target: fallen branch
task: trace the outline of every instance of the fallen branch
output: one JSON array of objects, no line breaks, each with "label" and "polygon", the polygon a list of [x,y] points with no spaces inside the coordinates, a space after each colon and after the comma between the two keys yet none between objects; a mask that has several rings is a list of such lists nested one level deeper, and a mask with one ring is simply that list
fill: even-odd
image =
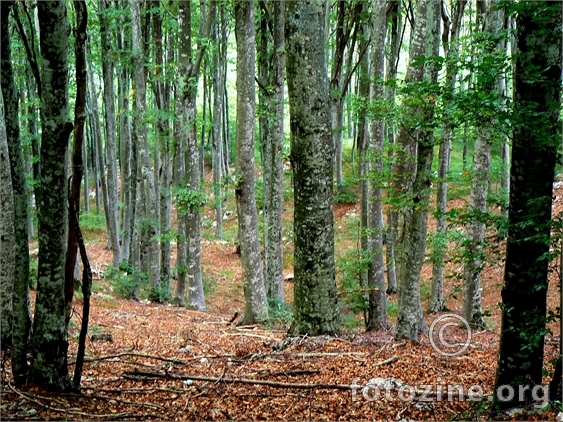
[{"label": "fallen branch", "polygon": [[71,409],[57,408],[43,403],[29,395],[22,392],[16,389],[9,384],[9,388],[15,393],[21,397],[25,400],[32,402],[44,408],[52,411],[76,415],[83,416],[90,418],[105,418],[116,419],[133,418],[138,419],[145,418],[148,416],[158,418],[161,416],[154,414],[150,414],[146,413],[142,414],[138,414],[126,412],[119,413],[101,414],[92,414],[80,411],[73,410]]},{"label": "fallen branch", "polygon": [[[108,360],[128,356],[149,358],[177,364],[182,365],[187,365],[187,362],[183,360],[174,358],[168,358],[152,355],[142,353],[134,352],[123,352],[118,354],[103,356],[95,358],[88,358],[84,359],[84,362],[92,362]],[[73,365],[77,362],[71,362],[67,365]]]},{"label": "fallen branch", "polygon": [[124,373],[123,377],[127,379],[138,380],[152,380],[156,379],[177,380],[183,380],[204,381],[218,383],[233,384],[235,383],[257,385],[265,385],[273,388],[304,389],[325,389],[348,390],[350,389],[350,385],[342,384],[331,384],[323,383],[315,384],[293,383],[288,383],[265,380],[256,380],[244,378],[224,378],[184,374],[164,374],[135,371],[135,372]]},{"label": "fallen branch", "polygon": [[376,366],[375,367],[381,366],[395,362],[399,360],[399,357],[395,355],[383,361],[377,363],[372,366]]}]

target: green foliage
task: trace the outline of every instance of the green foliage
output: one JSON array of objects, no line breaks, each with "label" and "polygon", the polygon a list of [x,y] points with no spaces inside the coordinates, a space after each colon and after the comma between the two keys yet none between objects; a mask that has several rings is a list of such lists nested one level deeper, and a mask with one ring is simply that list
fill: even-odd
[{"label": "green foliage", "polygon": [[82,230],[99,231],[106,229],[106,224],[105,217],[104,213],[95,213],[89,212],[87,213],[81,213],[80,218],[80,226]]},{"label": "green foliage", "polygon": [[30,256],[29,278],[29,285],[31,289],[35,289],[37,288],[38,276],[38,257],[36,256]]},{"label": "green foliage", "polygon": [[289,327],[293,319],[293,312],[290,306],[285,302],[281,301],[276,298],[268,298],[269,312],[269,319],[268,323],[272,326],[276,326]]},{"label": "green foliage", "polygon": [[204,296],[207,297],[213,294],[217,285],[217,278],[214,274],[204,270],[202,276],[202,280],[203,286]]},{"label": "green foliage", "polygon": [[207,203],[207,198],[205,192],[202,190],[191,190],[186,188],[176,187],[173,191],[174,199],[174,203],[179,215],[183,216],[187,214],[190,208],[195,208],[199,210]]},{"label": "green foliage", "polygon": [[148,275],[140,270],[134,268],[128,263],[122,263],[119,268],[109,265],[104,274],[104,278],[111,280],[114,291],[118,294],[119,297],[126,299],[138,299],[138,293],[140,290],[148,285]]},{"label": "green foliage", "polygon": [[348,306],[354,314],[365,314],[368,303],[365,288],[362,284],[362,274],[367,273],[371,258],[369,252],[355,249],[349,249],[337,261],[337,273],[340,277],[338,279],[338,290],[342,298],[342,302]]}]

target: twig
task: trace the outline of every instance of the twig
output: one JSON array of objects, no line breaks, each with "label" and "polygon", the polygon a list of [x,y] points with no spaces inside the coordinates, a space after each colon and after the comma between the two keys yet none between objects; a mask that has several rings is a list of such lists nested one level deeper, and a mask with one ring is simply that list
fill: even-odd
[{"label": "twig", "polygon": [[395,355],[396,356],[392,356],[392,357],[385,360],[372,365],[376,367],[381,366],[395,362],[399,359],[399,357]]},{"label": "twig", "polygon": [[26,400],[35,403],[40,406],[49,410],[64,413],[85,416],[89,418],[110,418],[114,419],[133,418],[146,418],[146,416],[150,416],[158,419],[159,415],[146,413],[142,414],[136,414],[127,412],[107,414],[92,414],[80,411],[69,409],[58,408],[42,403],[31,396],[23,393],[15,388],[9,384],[9,388],[15,393]]},{"label": "twig", "polygon": [[[123,352],[118,354],[103,356],[95,358],[87,358],[83,360],[86,362],[91,362],[107,360],[128,356],[141,357],[145,358],[149,358],[163,361],[182,365],[186,365],[188,363],[183,360],[174,358],[168,358],[136,352]],[[69,365],[75,364],[75,362],[70,362]]]},{"label": "twig", "polygon": [[264,380],[257,380],[242,378],[223,378],[204,376],[185,374],[169,374],[149,373],[136,371],[132,373],[124,373],[123,377],[127,379],[142,380],[167,379],[178,380],[185,380],[204,381],[229,384],[236,383],[256,385],[263,385],[275,388],[315,389],[325,389],[348,390],[350,389],[350,385],[342,384],[328,384],[324,383],[314,384],[292,383],[287,383]]},{"label": "twig", "polygon": [[247,333],[242,331],[241,332],[233,333],[228,333],[223,331],[223,334],[227,336],[242,336],[258,338],[270,340],[278,340],[277,338],[269,337],[256,334]]},{"label": "twig", "polygon": [[150,403],[134,402],[126,400],[101,395],[93,394],[84,395],[78,394],[69,394],[68,396],[76,397],[81,398],[94,398],[104,400],[113,400],[119,403],[130,405],[145,407],[161,410],[165,410],[165,408],[161,406],[154,404]]}]

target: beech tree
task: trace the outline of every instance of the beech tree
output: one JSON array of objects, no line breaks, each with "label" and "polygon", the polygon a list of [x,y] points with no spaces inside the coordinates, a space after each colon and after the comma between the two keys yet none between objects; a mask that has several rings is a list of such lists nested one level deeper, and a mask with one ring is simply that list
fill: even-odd
[{"label": "beech tree", "polygon": [[30,378],[37,385],[60,391],[67,391],[73,386],[68,375],[67,360],[68,343],[65,316],[65,282],[66,234],[68,194],[67,175],[67,152],[69,139],[73,126],[69,119],[68,90],[68,65],[70,28],[67,16],[66,1],[60,1],[38,2],[39,33],[42,59],[41,76],[43,91],[41,109],[42,136],[41,141],[41,182],[38,219],[39,223],[38,237],[39,247],[37,293],[32,342],[32,360],[30,370]]},{"label": "beech tree", "polygon": [[[542,384],[548,277],[553,182],[561,136],[560,130],[562,53],[561,30],[562,7],[560,2],[539,1],[517,3],[512,6],[516,12],[516,53],[514,73],[514,120],[509,211],[509,220],[504,279],[502,291],[502,326],[495,384],[495,392],[499,387],[509,385],[519,392],[524,388],[524,401],[532,402],[531,392],[533,387]],[[518,392],[506,400],[495,397],[496,406],[505,409],[520,405]]]},{"label": "beech tree", "polygon": [[333,163],[334,147],[332,136],[329,89],[326,66],[325,36],[325,20],[329,1],[304,0],[296,2],[288,2],[286,12],[286,44],[287,60],[286,65],[290,114],[291,140],[291,159],[294,177],[294,272],[295,276],[294,299],[295,313],[290,333],[301,335],[334,334],[340,332],[340,318],[337,302],[334,261],[333,194]]},{"label": "beech tree", "polygon": [[264,283],[260,250],[257,213],[254,188],[255,181],[254,168],[255,106],[255,49],[254,6],[252,0],[240,0],[235,3],[235,30],[237,47],[237,168],[235,193],[237,202],[241,256],[243,273],[243,284],[245,300],[245,312],[241,323],[246,325],[266,321],[268,317],[268,303]]},{"label": "beech tree", "polygon": [[14,213],[13,219],[14,233],[14,247],[15,247],[12,309],[13,321],[11,326],[12,332],[12,372],[15,384],[20,385],[26,381],[28,370],[27,354],[28,350],[31,325],[31,316],[29,286],[29,268],[30,264],[29,251],[27,190],[18,117],[18,104],[12,64],[9,16],[14,2],[0,2],[0,41],[2,48],[0,48],[0,79],[4,108],[4,119],[8,153],[9,157]]}]

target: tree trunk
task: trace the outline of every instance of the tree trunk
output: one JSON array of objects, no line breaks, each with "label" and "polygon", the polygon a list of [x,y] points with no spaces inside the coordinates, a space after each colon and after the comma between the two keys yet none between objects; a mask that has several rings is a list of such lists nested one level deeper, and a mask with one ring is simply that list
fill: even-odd
[{"label": "tree trunk", "polygon": [[[444,263],[447,246],[446,239],[447,222],[445,214],[447,210],[447,191],[448,185],[447,181],[449,170],[451,143],[454,126],[450,116],[446,116],[446,120],[442,125],[442,140],[439,150],[438,177],[437,183],[436,206],[438,215],[433,255],[432,281],[431,296],[429,306],[429,313],[436,313],[444,310],[444,299],[443,295],[444,281]],[[448,58],[456,59],[459,51],[458,40],[461,28],[461,22],[467,1],[460,0],[456,3],[451,22],[445,11],[443,2],[442,5],[443,10],[442,15],[444,22],[444,32],[442,36],[443,47]],[[446,60],[446,82],[445,91],[446,101],[451,101],[453,96],[458,72],[452,65],[453,61]]]},{"label": "tree trunk", "polygon": [[[434,141],[433,126],[421,128],[418,132],[416,162],[415,166],[416,170],[408,213],[405,223],[403,249],[403,261],[399,274],[398,311],[396,335],[397,340],[403,338],[417,341],[419,334],[424,333],[427,329],[422,312],[420,294],[420,282],[422,266],[424,261],[426,246],[427,226]],[[419,4],[416,26],[422,25],[425,36],[423,43],[424,57],[437,57],[439,53],[440,29],[440,2],[429,1],[426,5],[422,0]],[[432,98],[437,80],[438,71],[436,63],[431,62],[424,65],[423,80],[429,91],[423,95],[426,99],[424,104],[420,106],[420,117],[423,122],[433,122],[435,103]],[[414,44],[419,42],[417,29]],[[409,63],[409,70],[413,63]]]},{"label": "tree trunk", "polygon": [[[403,32],[401,31],[403,24],[401,2],[392,0],[390,39],[390,54],[387,65],[386,80],[388,84],[385,89],[385,96],[391,107],[394,107],[396,100],[396,90],[394,82],[397,80],[397,71],[402,42]],[[398,213],[391,205],[387,210],[386,251],[387,287],[387,293],[392,294],[397,292],[397,281],[395,257],[395,247],[397,239]],[[386,126],[388,141],[391,145],[395,143],[395,129],[392,122],[388,122]],[[393,159],[393,153],[389,152],[390,161]],[[389,167],[392,171],[393,164],[390,162]]]},{"label": "tree trunk", "polygon": [[[482,311],[481,299],[482,293],[480,274],[485,262],[485,256],[484,244],[486,227],[483,218],[487,211],[487,199],[490,180],[492,145],[496,120],[484,118],[476,129],[477,133],[477,139],[474,149],[472,182],[468,212],[474,214],[467,229],[466,258],[464,273],[463,306],[463,315],[472,328],[485,328],[485,323]],[[483,53],[486,57],[495,54],[494,51],[502,48],[503,43],[494,42],[489,39],[502,30],[504,18],[504,10],[497,10],[497,0],[491,0],[486,16],[484,33],[487,44]],[[496,73],[492,72],[485,77],[479,78],[475,88],[480,92],[484,92],[491,96],[491,102],[498,100],[500,75],[497,69]]]},{"label": "tree trunk", "polygon": [[258,221],[254,188],[255,183],[254,166],[255,100],[255,41],[254,18],[254,3],[249,0],[242,0],[235,3],[235,30],[237,49],[237,78],[236,82],[237,96],[237,171],[238,175],[235,190],[240,231],[240,242],[245,302],[245,311],[241,323],[245,325],[268,321],[268,305],[263,276],[258,228]]},{"label": "tree trunk", "polygon": [[107,15],[109,11],[109,0],[99,0],[99,14],[101,46],[103,52],[102,57],[103,80],[104,88],[103,92],[104,106],[105,113],[104,114],[106,141],[107,185],[108,209],[106,213],[109,242],[112,247],[114,267],[118,268],[121,262],[121,245],[119,232],[118,215],[118,192],[117,169],[116,134],[116,129],[114,75],[114,64],[111,58],[112,48],[110,38],[110,30],[109,19]]},{"label": "tree trunk", "polygon": [[[27,188],[23,162],[23,158],[18,119],[18,104],[12,65],[10,36],[8,21],[9,15],[13,2],[0,2],[0,55],[1,87],[4,104],[4,118],[13,194],[15,247],[15,271],[13,281],[13,300],[12,304],[14,320],[12,326],[12,372],[16,386],[25,383],[28,370],[27,356],[31,323],[31,317],[29,287],[29,256]],[[35,202],[39,205],[37,196]]]},{"label": "tree trunk", "polygon": [[[73,202],[77,215],[79,215],[80,207],[80,192],[84,170],[83,161],[84,126],[86,116],[85,111],[87,88],[86,59],[86,33],[88,18],[86,3],[79,1],[75,1],[76,22],[75,37],[75,62],[77,90],[74,113],[74,130],[72,156],[72,177],[70,183],[70,198]],[[75,277],[75,272],[77,265],[78,237],[71,217],[69,221],[67,247],[65,267],[65,315],[67,327],[71,316]]]},{"label": "tree trunk", "polygon": [[288,2],[286,13],[287,76],[290,111],[291,141],[291,160],[294,172],[294,237],[295,241],[294,262],[295,285],[294,296],[295,314],[289,333],[314,335],[339,333],[340,329],[340,317],[337,302],[334,261],[333,194],[333,166],[334,146],[331,135],[332,131],[330,109],[329,84],[327,78],[325,50],[326,33],[325,23],[328,1],[308,1]]},{"label": "tree trunk", "polygon": [[[367,331],[389,328],[386,300],[384,254],[383,247],[384,226],[383,219],[383,196],[382,181],[377,179],[383,172],[384,136],[384,126],[383,119],[378,116],[373,116],[370,122],[370,134],[368,152],[369,162],[368,160],[367,207],[367,249],[370,253],[371,258],[367,277],[369,292]],[[373,5],[373,10],[371,26],[371,41],[370,104],[376,104],[384,99],[384,91],[383,86],[384,78],[386,25],[385,6],[385,0],[378,0]]]},{"label": "tree trunk", "polygon": [[[152,170],[147,134],[147,124],[145,115],[146,105],[146,84],[145,69],[143,63],[143,49],[139,0],[130,0],[132,24],[133,56],[135,83],[136,127],[138,138],[139,154],[138,158],[142,176],[145,198],[148,203],[145,213],[148,220],[147,224],[148,246],[148,254],[147,259],[149,284],[152,289],[160,289],[159,245],[158,238],[159,233],[158,220],[158,208],[152,205],[157,203],[154,176]],[[160,300],[157,296],[155,299]]]},{"label": "tree trunk", "polygon": [[507,384],[518,392],[504,402],[496,395],[495,402],[498,407],[506,409],[522,405],[519,392],[524,391],[524,402],[531,403],[535,387],[542,384],[542,372],[544,361],[544,336],[546,332],[546,298],[548,287],[548,272],[550,241],[552,194],[557,152],[561,141],[560,131],[562,42],[561,33],[562,6],[560,2],[541,1],[520,3],[516,20],[516,41],[514,83],[514,108],[517,124],[514,128],[513,137],[509,215],[509,223],[504,280],[502,292],[502,326],[494,392]]},{"label": "tree trunk", "polygon": [[15,266],[15,252],[14,201],[14,193],[12,187],[12,182],[11,171],[4,116],[4,104],[2,96],[0,92],[0,178],[3,182],[0,185],[0,329],[2,350],[12,345],[13,296],[14,292]]},{"label": "tree trunk", "polygon": [[224,89],[222,85],[224,80],[222,73],[224,66],[222,62],[224,56],[226,56],[226,52],[221,51],[219,43],[219,30],[220,22],[215,22],[213,26],[213,39],[219,51],[214,55],[213,62],[213,127],[212,131],[213,147],[213,161],[212,159],[213,173],[214,205],[216,216],[216,237],[220,239],[223,237],[223,206],[222,188],[223,170],[223,128],[222,117],[223,97]]},{"label": "tree trunk", "polygon": [[283,105],[284,97],[285,55],[284,22],[285,0],[271,2],[273,10],[270,21],[266,21],[269,13],[263,15],[261,23],[261,51],[258,64],[260,68],[259,73],[263,87],[259,93],[260,104],[263,109],[260,119],[260,131],[262,147],[262,159],[264,179],[264,276],[268,298],[283,302],[285,297],[284,286],[282,230],[283,196],[283,176],[284,112]]},{"label": "tree trunk", "polygon": [[68,101],[68,47],[70,31],[65,1],[37,2],[39,22],[42,58],[41,78],[43,89],[41,112],[42,128],[41,157],[41,192],[39,200],[39,231],[38,281],[32,344],[32,361],[30,369],[30,377],[36,385],[59,391],[68,391],[72,384],[68,375],[67,362],[67,353],[68,345],[65,318],[65,275],[64,268],[66,249],[67,211],[67,151],[69,139],[73,126],[68,119],[69,114]]}]

